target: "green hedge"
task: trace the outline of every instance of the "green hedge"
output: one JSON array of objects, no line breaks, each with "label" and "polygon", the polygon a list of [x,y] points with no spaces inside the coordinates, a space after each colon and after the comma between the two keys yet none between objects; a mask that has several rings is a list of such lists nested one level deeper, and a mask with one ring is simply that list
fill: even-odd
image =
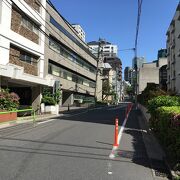
[{"label": "green hedge", "polygon": [[172,106],[179,106],[180,104],[180,98],[176,96],[158,96],[156,97],[155,97],[152,99],[148,101],[148,103],[147,107],[149,112],[153,115],[156,115],[154,114],[157,108],[163,106],[171,107]]},{"label": "green hedge", "polygon": [[156,109],[156,119],[154,119],[153,128],[161,143],[166,149],[167,152],[170,158],[171,156],[174,164],[180,162],[180,106],[176,106],[168,107],[163,106]]},{"label": "green hedge", "polygon": [[46,96],[42,98],[41,102],[45,104],[46,105],[56,105],[57,104],[55,98],[53,97]]},{"label": "green hedge", "polygon": [[139,94],[138,97],[138,102],[143,105],[146,106],[148,105],[148,101],[154,98],[155,97],[159,96],[163,96],[167,95],[167,92],[164,91],[159,88],[159,86],[153,83],[148,83],[147,86],[142,93],[143,94]]}]

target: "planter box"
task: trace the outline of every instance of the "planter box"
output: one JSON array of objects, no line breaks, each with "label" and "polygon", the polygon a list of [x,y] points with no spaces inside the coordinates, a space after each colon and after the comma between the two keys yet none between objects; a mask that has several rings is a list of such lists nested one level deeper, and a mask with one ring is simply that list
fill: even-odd
[{"label": "planter box", "polygon": [[17,118],[17,112],[13,112],[15,113],[0,114],[0,123],[4,122],[13,121],[11,120],[16,120]]},{"label": "planter box", "polygon": [[58,115],[59,113],[59,105],[48,105],[50,106],[45,106],[45,113],[55,114]]}]

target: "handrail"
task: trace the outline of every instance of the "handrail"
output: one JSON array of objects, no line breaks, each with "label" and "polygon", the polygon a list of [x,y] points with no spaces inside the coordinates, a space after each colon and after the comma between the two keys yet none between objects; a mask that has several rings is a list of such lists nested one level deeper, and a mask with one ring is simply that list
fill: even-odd
[{"label": "handrail", "polygon": [[25,112],[30,111],[34,113],[32,113],[33,117],[33,122],[35,122],[35,110],[33,109],[21,109],[23,110],[18,110],[6,111],[0,112],[0,116],[2,114],[14,113],[17,112]]}]

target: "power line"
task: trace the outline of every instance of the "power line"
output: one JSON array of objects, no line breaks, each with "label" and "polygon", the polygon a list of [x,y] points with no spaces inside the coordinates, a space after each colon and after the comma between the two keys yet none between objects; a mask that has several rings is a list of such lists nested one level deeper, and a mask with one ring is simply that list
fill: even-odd
[{"label": "power line", "polygon": [[138,41],[139,32],[140,24],[141,15],[142,7],[143,0],[138,0],[138,8],[137,23],[136,28],[135,43],[135,50],[134,48],[135,52],[135,57],[137,57],[137,53]]}]

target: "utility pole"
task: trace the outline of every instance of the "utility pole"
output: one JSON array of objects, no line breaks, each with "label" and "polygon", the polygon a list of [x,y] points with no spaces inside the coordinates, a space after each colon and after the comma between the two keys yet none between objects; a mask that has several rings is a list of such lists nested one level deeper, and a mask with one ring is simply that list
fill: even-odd
[{"label": "utility pole", "polygon": [[99,63],[101,56],[100,56],[102,52],[101,51],[101,45],[106,43],[104,42],[106,41],[104,41],[100,38],[99,37],[98,44],[98,50],[97,54],[98,52],[97,57],[97,64],[96,71],[96,75],[95,82],[96,80],[95,84],[95,88],[94,95],[95,104],[96,104],[97,98],[97,83],[98,77],[99,67]]},{"label": "utility pole", "polygon": [[137,93],[138,85],[138,81],[137,76],[138,78],[137,73],[138,73],[137,66],[137,49],[136,47],[134,51],[135,57],[134,55],[135,65],[135,106],[137,109]]}]

